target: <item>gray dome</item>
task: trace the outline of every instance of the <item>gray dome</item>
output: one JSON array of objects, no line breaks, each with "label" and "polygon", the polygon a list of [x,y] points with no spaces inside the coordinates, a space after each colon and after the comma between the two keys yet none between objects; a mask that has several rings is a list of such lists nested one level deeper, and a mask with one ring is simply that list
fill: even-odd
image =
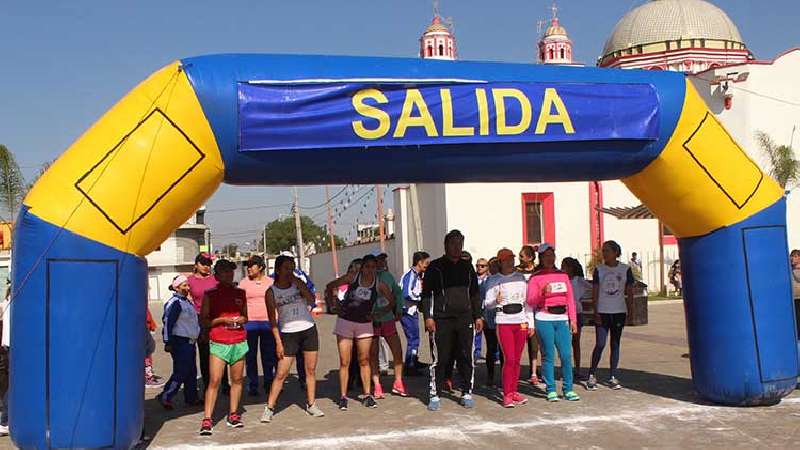
[{"label": "gray dome", "polygon": [[603,50],[603,56],[638,45],[682,39],[700,38],[743,43],[739,30],[723,10],[705,0],[652,0],[628,12],[616,25]]}]

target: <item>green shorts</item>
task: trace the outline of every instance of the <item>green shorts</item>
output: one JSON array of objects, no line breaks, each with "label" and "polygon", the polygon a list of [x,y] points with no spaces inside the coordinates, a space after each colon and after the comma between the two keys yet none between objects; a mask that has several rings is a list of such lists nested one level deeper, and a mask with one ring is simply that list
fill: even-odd
[{"label": "green shorts", "polygon": [[223,344],[210,341],[210,354],[215,356],[224,361],[228,364],[231,365],[245,357],[249,349],[247,341],[235,344]]}]

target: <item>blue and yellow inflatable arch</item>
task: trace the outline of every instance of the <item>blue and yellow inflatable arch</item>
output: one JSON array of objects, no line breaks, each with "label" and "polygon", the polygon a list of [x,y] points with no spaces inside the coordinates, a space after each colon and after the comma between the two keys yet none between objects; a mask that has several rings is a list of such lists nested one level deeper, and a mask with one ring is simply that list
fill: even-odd
[{"label": "blue and yellow inflatable arch", "polygon": [[19,447],[128,447],[137,440],[142,422],[143,390],[142,374],[147,271],[145,257],[202,204],[220,184],[290,184],[503,181],[621,180],[678,235],[685,282],[685,306],[694,384],[701,396],[724,405],[758,405],[776,403],[794,388],[799,368],[790,289],[783,190],[754,164],[726,132],[683,76],[675,73],[406,59],[311,56],[215,55],[180,60],[156,72],[117,103],[52,165],[25,199],[14,242],[14,294],[10,400],[12,437]]}]

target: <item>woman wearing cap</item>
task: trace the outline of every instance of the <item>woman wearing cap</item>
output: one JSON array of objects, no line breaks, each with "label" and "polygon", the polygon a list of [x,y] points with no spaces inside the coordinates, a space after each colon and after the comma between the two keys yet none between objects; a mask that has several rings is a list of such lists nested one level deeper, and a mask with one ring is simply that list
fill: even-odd
[{"label": "woman wearing cap", "polygon": [[292,257],[282,255],[277,258],[275,264],[275,282],[266,293],[265,299],[270,320],[274,325],[272,331],[277,348],[278,368],[275,379],[268,396],[268,400],[260,421],[266,423],[271,422],[275,412],[276,403],[292,364],[298,354],[304,353],[306,362],[306,400],[305,409],[308,414],[314,417],[321,417],[325,415],[315,403],[316,382],[315,372],[319,347],[318,331],[308,307],[314,304],[315,298],[304,282],[294,275],[295,263]]},{"label": "woman wearing cap", "polygon": [[377,404],[371,393],[371,377],[370,352],[374,333],[373,322],[373,308],[379,294],[390,300],[385,310],[394,310],[395,306],[394,297],[389,287],[378,279],[376,257],[368,254],[363,258],[361,269],[358,274],[347,273],[328,284],[325,293],[327,298],[332,298],[336,288],[347,283],[349,287],[343,301],[338,304],[338,316],[334,331],[337,341],[340,359],[339,379],[340,383],[340,398],[337,403],[340,410],[347,410],[347,389],[352,351],[354,344],[357,349],[363,393],[360,399],[365,407],[376,408]]},{"label": "woman wearing cap", "polygon": [[212,416],[222,375],[226,370],[226,366],[230,366],[231,387],[229,401],[229,412],[226,419],[227,426],[240,429],[243,425],[238,411],[239,401],[242,393],[244,358],[248,350],[247,337],[244,326],[247,322],[247,301],[245,291],[234,286],[233,282],[236,263],[221,258],[214,266],[215,277],[218,281],[218,286],[205,292],[201,313],[201,320],[205,327],[209,329],[210,347],[209,375],[210,381],[206,392],[204,416],[201,425],[200,434],[204,436],[212,434]]},{"label": "woman wearing cap", "polygon": [[[190,298],[198,315],[200,314],[205,293],[208,290],[216,287],[218,283],[211,270],[213,263],[211,257],[208,253],[202,252],[196,256],[192,274],[188,276],[189,291]],[[209,384],[209,342],[208,331],[201,322],[201,333],[197,343],[198,349],[200,370],[203,381],[203,394]],[[223,392],[228,392],[230,388],[228,382],[227,373],[223,374],[222,385]]]},{"label": "woman wearing cap", "polygon": [[271,383],[274,377],[276,358],[275,343],[265,301],[265,295],[268,289],[273,283],[273,279],[265,275],[266,264],[261,256],[253,255],[244,263],[247,268],[247,277],[239,281],[239,287],[245,290],[247,298],[248,321],[245,325],[249,350],[246,357],[246,372],[249,383],[248,394],[252,396],[258,396],[258,352],[261,351],[261,363],[264,374],[263,379],[265,393],[269,393]]},{"label": "woman wearing cap", "polygon": [[179,275],[174,278],[169,289],[173,291],[172,297],[165,303],[163,318],[163,339],[165,346],[165,351],[171,355],[173,363],[173,373],[166,384],[162,393],[157,396],[158,401],[167,409],[172,409],[171,400],[183,385],[184,391],[184,403],[189,406],[198,403],[195,356],[195,343],[200,333],[200,327],[197,313],[192,302],[188,299],[189,287],[187,276]]},{"label": "woman wearing cap", "polygon": [[514,269],[515,256],[510,249],[502,249],[497,253],[497,258],[500,264],[500,272],[488,280],[484,304],[486,310],[495,310],[496,331],[504,357],[504,361],[502,369],[503,407],[511,408],[527,403],[527,399],[518,393],[517,389],[520,370],[520,361],[527,337],[533,334],[533,318],[531,308],[526,304],[527,286],[524,275]]},{"label": "woman wearing cap", "polygon": [[540,267],[529,280],[528,286],[527,303],[535,309],[535,331],[542,343],[543,363],[543,371],[548,401],[554,402],[559,400],[556,388],[554,369],[555,353],[557,349],[562,366],[563,383],[562,390],[565,400],[576,401],[581,398],[573,391],[573,380],[571,346],[571,335],[577,333],[576,311],[571,282],[567,274],[555,268],[555,250],[551,245],[544,243],[538,247]]}]

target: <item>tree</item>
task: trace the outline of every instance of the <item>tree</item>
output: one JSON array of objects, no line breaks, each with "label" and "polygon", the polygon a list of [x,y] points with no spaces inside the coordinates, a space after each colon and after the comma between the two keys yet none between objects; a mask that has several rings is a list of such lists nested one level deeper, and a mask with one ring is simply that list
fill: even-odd
[{"label": "tree", "polygon": [[794,152],[791,146],[783,145],[777,145],[768,134],[762,131],[757,131],[755,137],[763,153],[766,154],[769,160],[769,174],[785,189],[797,184],[800,179],[800,161],[795,159]]},{"label": "tree", "polygon": [[16,214],[26,190],[24,179],[13,154],[5,145],[0,144],[0,201],[4,209],[12,216]]},{"label": "tree", "polygon": [[31,190],[40,177],[48,170],[55,160],[51,160],[43,163],[38,172],[32,180],[27,184],[26,188],[26,192]]},{"label": "tree", "polygon": [[[266,249],[268,253],[275,254],[288,250],[296,246],[296,234],[294,218],[290,216],[270,222],[266,227]],[[306,250],[312,245],[318,251],[326,251],[330,250],[330,240],[325,229],[317,224],[308,216],[301,216],[301,227],[304,243]],[[337,247],[344,246],[344,240],[338,236],[334,236]]]}]

